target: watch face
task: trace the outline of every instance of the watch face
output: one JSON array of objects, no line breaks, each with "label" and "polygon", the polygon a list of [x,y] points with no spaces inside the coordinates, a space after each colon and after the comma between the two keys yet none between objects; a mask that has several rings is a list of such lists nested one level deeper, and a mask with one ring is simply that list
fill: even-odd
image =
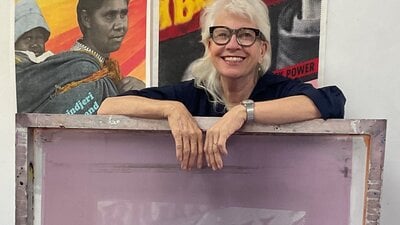
[{"label": "watch face", "polygon": [[254,103],[254,101],[249,99],[245,100],[243,100],[242,103],[244,105],[249,105]]}]

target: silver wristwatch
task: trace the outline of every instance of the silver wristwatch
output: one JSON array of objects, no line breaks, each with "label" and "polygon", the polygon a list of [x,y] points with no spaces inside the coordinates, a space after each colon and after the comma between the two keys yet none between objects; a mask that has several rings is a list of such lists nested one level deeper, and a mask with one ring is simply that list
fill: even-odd
[{"label": "silver wristwatch", "polygon": [[254,119],[254,101],[250,99],[245,99],[247,100],[244,100],[240,103],[246,108],[247,118],[246,116],[246,121],[253,121]]}]

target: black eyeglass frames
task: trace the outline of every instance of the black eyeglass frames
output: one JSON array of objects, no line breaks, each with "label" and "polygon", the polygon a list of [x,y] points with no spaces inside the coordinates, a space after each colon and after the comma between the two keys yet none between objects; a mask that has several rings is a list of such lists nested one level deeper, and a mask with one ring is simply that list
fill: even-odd
[{"label": "black eyeglass frames", "polygon": [[236,36],[236,40],[239,45],[245,47],[249,47],[253,45],[257,39],[265,40],[264,36],[263,35],[259,29],[253,28],[244,27],[236,29],[232,29],[228,27],[224,26],[211,26],[213,27],[209,27],[210,36],[214,43],[218,45],[226,45],[231,39],[234,33]]}]

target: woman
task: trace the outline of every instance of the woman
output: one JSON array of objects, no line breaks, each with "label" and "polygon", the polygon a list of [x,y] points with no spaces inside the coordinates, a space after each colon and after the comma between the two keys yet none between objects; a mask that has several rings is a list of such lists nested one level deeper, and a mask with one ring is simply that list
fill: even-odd
[{"label": "woman", "polygon": [[[127,92],[123,96],[108,98],[101,105],[98,114],[120,114],[148,118],[168,119],[169,124],[176,143],[176,155],[181,164],[181,169],[189,169],[196,165],[201,169],[204,153],[208,166],[214,170],[221,169],[223,164],[221,155],[227,154],[226,141],[232,134],[242,127],[246,121],[253,121],[266,124],[281,124],[320,118],[343,118],[345,98],[340,90],[335,86],[316,89],[309,85],[296,80],[291,80],[266,72],[270,65],[271,57],[270,36],[270,27],[267,6],[260,0],[219,0],[206,7],[202,13],[200,23],[202,31],[202,41],[206,49],[203,57],[192,63],[188,70],[194,76],[194,80],[182,82],[176,85]],[[218,116],[222,117],[206,132],[204,144],[202,138],[202,133],[192,116]]]}]

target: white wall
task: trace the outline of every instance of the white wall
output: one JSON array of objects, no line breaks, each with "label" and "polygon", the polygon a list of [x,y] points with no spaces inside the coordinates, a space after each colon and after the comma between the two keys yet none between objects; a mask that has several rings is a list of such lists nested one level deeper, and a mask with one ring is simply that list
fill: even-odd
[{"label": "white wall", "polygon": [[[396,0],[377,1],[373,0],[333,0],[328,2],[328,8],[327,31],[324,85],[335,84],[341,87],[348,99],[346,107],[346,118],[381,118],[388,119],[387,139],[384,172],[381,225],[398,225],[398,209],[400,209],[400,196],[397,192],[400,188],[400,140],[398,133],[400,133],[400,92],[400,71],[399,67],[400,53],[400,44],[399,40],[400,30],[400,15],[398,11],[400,7],[400,1]],[[14,225],[14,132],[15,90],[12,49],[13,32],[10,27],[13,22],[12,0],[1,3],[0,12],[0,22],[2,30],[0,37],[0,67],[2,71],[0,75],[0,93],[1,99],[0,122],[0,225]]]},{"label": "white wall", "polygon": [[346,118],[384,118],[388,120],[385,157],[381,220],[381,225],[394,225],[399,224],[400,195],[398,192],[400,188],[400,68],[400,16],[399,12],[400,6],[400,1],[394,0],[377,1],[373,0],[328,0],[327,38],[326,43],[326,59],[324,84],[336,84],[342,88],[348,100],[346,106]]}]

